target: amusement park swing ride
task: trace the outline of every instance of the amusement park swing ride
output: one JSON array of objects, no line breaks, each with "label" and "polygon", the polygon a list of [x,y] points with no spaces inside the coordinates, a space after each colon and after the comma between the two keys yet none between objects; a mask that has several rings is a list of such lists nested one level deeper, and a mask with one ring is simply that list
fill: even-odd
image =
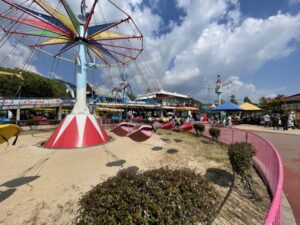
[{"label": "amusement park swing ride", "polygon": [[[108,22],[103,18],[96,17],[103,11],[100,5],[101,0],[94,0],[89,10],[85,0],[82,0],[79,15],[71,6],[69,1],[65,0],[57,0],[56,6],[44,0],[36,0],[24,1],[19,5],[17,1],[5,0],[0,0],[1,6],[0,18],[2,22],[1,27],[7,37],[15,37],[23,44],[37,50],[54,57],[76,64],[76,81],[77,89],[76,102],[72,112],[63,119],[49,139],[45,142],[44,147],[60,149],[92,146],[107,143],[109,138],[104,129],[98,125],[95,116],[91,114],[87,106],[86,97],[86,83],[88,70],[105,67],[123,66],[136,59],[143,50],[143,37],[138,28],[131,17],[110,0],[104,1],[108,4],[123,17]],[[146,128],[150,132],[150,127]]]}]

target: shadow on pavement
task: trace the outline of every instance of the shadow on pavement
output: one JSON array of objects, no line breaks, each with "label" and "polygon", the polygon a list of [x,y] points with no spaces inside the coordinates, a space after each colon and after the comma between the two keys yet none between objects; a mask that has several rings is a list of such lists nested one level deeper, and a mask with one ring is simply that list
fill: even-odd
[{"label": "shadow on pavement", "polygon": [[205,175],[206,178],[216,184],[222,187],[230,187],[232,183],[234,178],[232,174],[231,174],[227,171],[222,169],[214,168],[208,168]]}]

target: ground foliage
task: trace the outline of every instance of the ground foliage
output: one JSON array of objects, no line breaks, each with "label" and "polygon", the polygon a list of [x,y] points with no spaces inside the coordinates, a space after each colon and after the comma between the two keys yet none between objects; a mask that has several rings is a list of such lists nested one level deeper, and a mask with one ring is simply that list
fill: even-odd
[{"label": "ground foliage", "polygon": [[260,197],[253,185],[253,180],[251,172],[252,171],[253,163],[253,157],[255,156],[256,152],[254,148],[251,144],[244,142],[237,142],[239,143],[234,143],[229,145],[228,150],[228,154],[231,165],[234,172],[234,174],[238,174],[240,177],[245,189],[245,193],[243,193],[245,196],[258,200],[260,199]]},{"label": "ground foliage", "polygon": [[83,225],[118,224],[126,225],[131,224],[197,224],[199,221],[202,224],[209,224],[211,220],[215,217],[219,203],[220,196],[211,184],[200,175],[189,169],[177,169],[173,170],[166,168],[162,168],[139,173],[125,172],[119,173],[115,176],[98,185],[84,195],[80,201],[80,208],[78,213],[77,224]]},{"label": "ground foliage", "polygon": [[201,123],[197,123],[193,125],[194,128],[197,134],[200,134],[198,133],[202,134],[205,130],[205,125]]},{"label": "ground foliage", "polygon": [[66,87],[60,80],[52,79],[47,78],[32,72],[25,71],[17,68],[12,69],[0,67],[0,71],[5,71],[12,72],[17,74],[21,74],[23,76],[24,80],[19,79],[14,76],[0,76],[0,91],[0,96],[5,97],[19,97],[18,89],[21,84],[21,92],[20,97],[69,97],[69,95],[66,91]]},{"label": "ground foliage", "polygon": [[209,133],[213,139],[218,139],[221,133],[221,130],[220,129],[215,127],[212,127],[209,129]]},{"label": "ground foliage", "polygon": [[253,157],[255,154],[255,150],[251,144],[243,142],[238,142],[240,143],[236,143],[229,145],[228,152],[230,162],[233,169],[238,175],[243,176],[247,176],[251,170],[253,165]]}]

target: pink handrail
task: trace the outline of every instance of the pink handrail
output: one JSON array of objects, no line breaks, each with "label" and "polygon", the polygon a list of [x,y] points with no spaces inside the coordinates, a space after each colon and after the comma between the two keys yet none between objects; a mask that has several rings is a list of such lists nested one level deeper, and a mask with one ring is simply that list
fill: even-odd
[{"label": "pink handrail", "polygon": [[[228,144],[236,142],[247,142],[253,145],[256,150],[256,155],[254,159],[254,165],[259,171],[263,177],[266,181],[268,186],[272,193],[273,197],[271,205],[265,220],[265,225],[282,225],[281,212],[282,212],[281,205],[281,196],[283,188],[283,166],[280,155],[274,145],[268,141],[264,138],[254,133],[247,131],[235,128],[221,128],[221,135],[219,139],[223,142]],[[207,130],[203,135],[209,136]]]},{"label": "pink handrail", "polygon": [[[269,161],[276,160],[274,161],[273,162],[274,168],[268,168],[271,173],[272,174],[266,174],[268,173],[263,171],[262,165],[260,165],[258,160],[262,161],[261,160],[261,159],[256,157],[255,160],[256,164],[256,168],[263,174],[267,181],[270,189],[273,195],[272,203],[267,215],[265,222],[266,225],[270,225],[274,224],[277,225],[281,225],[282,223],[281,215],[282,211],[281,206],[282,200],[281,198],[282,194],[284,177],[282,161],[277,149],[276,149],[274,145],[264,138],[256,134],[251,132],[247,132],[247,134],[251,134],[257,138],[262,140],[269,145],[275,155],[273,155],[273,157],[269,159]],[[251,143],[250,141],[247,142]],[[259,151],[259,149],[256,150]],[[278,171],[273,171],[276,170]]]}]

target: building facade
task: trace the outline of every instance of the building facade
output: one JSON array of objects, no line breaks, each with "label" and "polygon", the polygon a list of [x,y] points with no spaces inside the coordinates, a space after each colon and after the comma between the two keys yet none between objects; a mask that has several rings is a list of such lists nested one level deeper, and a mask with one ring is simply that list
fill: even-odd
[{"label": "building facade", "polygon": [[288,114],[293,113],[295,114],[295,118],[298,126],[299,128],[300,122],[300,93],[297,94],[293,95],[292,95],[285,98],[285,104],[282,105],[281,108],[283,110]]}]

